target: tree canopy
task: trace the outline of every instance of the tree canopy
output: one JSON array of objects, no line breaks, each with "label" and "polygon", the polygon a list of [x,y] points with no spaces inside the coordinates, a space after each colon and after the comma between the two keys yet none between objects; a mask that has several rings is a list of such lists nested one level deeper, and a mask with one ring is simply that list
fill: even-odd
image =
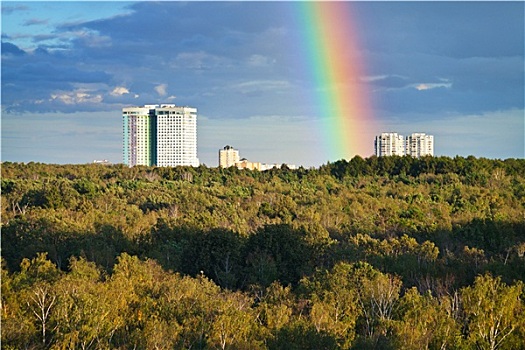
[{"label": "tree canopy", "polygon": [[89,165],[65,165],[2,163],[1,191],[2,249],[2,346],[8,349],[129,349],[281,349],[472,349],[515,349],[525,347],[524,289],[525,269],[525,159],[494,160],[470,157],[369,157],[356,157],[309,169],[274,169],[262,172],[232,168],[182,167],[172,168]]}]

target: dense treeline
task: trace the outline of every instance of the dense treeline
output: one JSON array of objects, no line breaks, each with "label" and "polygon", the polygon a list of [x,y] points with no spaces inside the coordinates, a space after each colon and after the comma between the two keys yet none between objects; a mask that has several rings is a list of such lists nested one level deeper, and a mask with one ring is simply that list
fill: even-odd
[{"label": "dense treeline", "polygon": [[201,167],[156,168],[92,165],[63,165],[2,163],[2,346],[8,349],[127,348],[148,349],[217,348],[322,349],[350,348],[403,349],[516,349],[525,347],[525,311],[523,281],[525,277],[525,160],[430,157],[416,159],[408,157],[354,158],[310,169],[275,169],[263,172]]}]

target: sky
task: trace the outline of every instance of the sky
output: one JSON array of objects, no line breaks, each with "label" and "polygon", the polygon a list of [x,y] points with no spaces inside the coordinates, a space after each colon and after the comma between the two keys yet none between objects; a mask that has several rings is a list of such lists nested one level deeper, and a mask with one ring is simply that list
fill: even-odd
[{"label": "sky", "polygon": [[[317,49],[306,33],[316,30],[301,24],[303,2],[60,2],[2,2],[1,101],[1,161],[57,163],[89,163],[96,159],[106,159],[113,163],[122,163],[122,107],[157,103],[171,103],[198,108],[198,157],[203,165],[218,166],[218,150],[229,144],[239,150],[241,157],[254,161],[312,167],[339,160],[341,156],[326,146],[331,134],[319,129],[323,123],[335,123],[330,130],[337,129],[337,120],[321,114],[314,96],[340,87],[313,79],[304,48]],[[351,51],[342,39],[338,52],[329,52],[343,60],[358,56],[360,68],[355,76],[342,78],[342,84],[352,84],[365,92],[370,112],[360,117],[363,127],[348,134],[362,143],[354,154],[344,155],[348,159],[356,155],[369,158],[374,152],[374,136],[382,132],[396,132],[405,136],[418,131],[433,135],[435,156],[469,156],[492,158],[524,158],[525,149],[524,102],[524,2],[361,2],[344,2],[344,10],[353,32],[347,34],[354,44]]]}]

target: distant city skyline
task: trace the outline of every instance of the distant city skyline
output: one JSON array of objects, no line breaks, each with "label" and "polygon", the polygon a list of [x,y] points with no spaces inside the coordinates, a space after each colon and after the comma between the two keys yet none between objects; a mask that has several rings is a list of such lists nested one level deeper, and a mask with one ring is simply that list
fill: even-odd
[{"label": "distant city skyline", "polygon": [[[148,104],[172,103],[197,107],[198,155],[201,164],[218,167],[217,150],[229,144],[241,150],[246,157],[265,163],[286,163],[309,167],[339,160],[341,154],[327,145],[343,116],[320,115],[320,97],[344,91],[366,91],[370,115],[345,129],[350,142],[359,139],[360,145],[352,150],[364,158],[374,154],[374,137],[387,129],[406,135],[421,130],[436,137],[434,156],[469,156],[496,158],[521,158],[525,157],[524,58],[524,2],[349,2],[337,5],[356,32],[335,32],[352,36],[352,45],[336,47],[340,62],[358,60],[363,68],[331,80],[319,78],[330,73],[307,64],[316,58],[316,52],[299,40],[310,34],[322,50],[324,37],[314,37],[318,28],[305,33],[304,2],[99,2],[38,2],[2,1],[2,148],[1,161],[59,163],[88,163],[95,159],[106,159],[112,163],[122,163],[122,108]],[[316,19],[316,8],[311,7],[310,15]]]}]

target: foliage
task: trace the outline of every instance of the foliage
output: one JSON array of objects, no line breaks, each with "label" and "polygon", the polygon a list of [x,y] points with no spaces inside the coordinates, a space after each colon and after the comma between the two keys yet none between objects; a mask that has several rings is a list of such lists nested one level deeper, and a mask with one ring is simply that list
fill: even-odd
[{"label": "foliage", "polygon": [[472,157],[386,157],[352,158],[310,169],[273,169],[265,172],[203,167],[158,168],[91,165],[63,165],[2,163],[1,197],[2,251],[2,346],[7,349],[175,349],[190,348],[205,349],[352,349],[365,348],[388,349],[515,349],[525,347],[524,293],[525,265],[525,163],[523,159],[492,160]]}]

